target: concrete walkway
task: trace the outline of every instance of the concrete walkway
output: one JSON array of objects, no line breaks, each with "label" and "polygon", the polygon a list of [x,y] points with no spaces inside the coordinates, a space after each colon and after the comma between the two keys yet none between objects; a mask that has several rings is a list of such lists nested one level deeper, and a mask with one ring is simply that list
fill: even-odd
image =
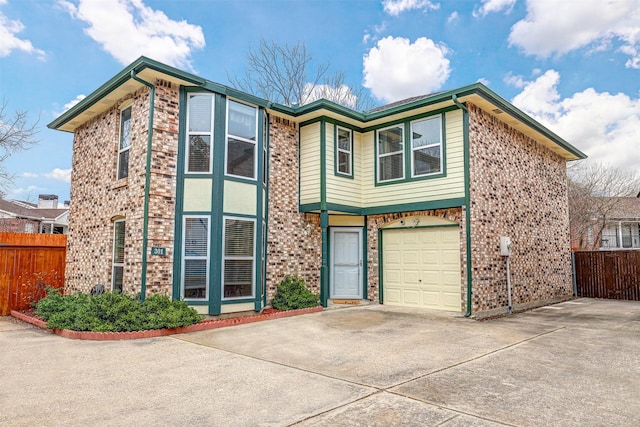
[{"label": "concrete walkway", "polygon": [[5,317],[0,320],[0,426],[29,425],[355,425],[379,426],[398,425],[435,426],[554,425],[571,426],[640,425],[640,303],[581,299],[495,320],[478,322],[447,313],[374,305],[333,310],[296,317],[175,336],[132,341],[98,342],[67,340]]}]

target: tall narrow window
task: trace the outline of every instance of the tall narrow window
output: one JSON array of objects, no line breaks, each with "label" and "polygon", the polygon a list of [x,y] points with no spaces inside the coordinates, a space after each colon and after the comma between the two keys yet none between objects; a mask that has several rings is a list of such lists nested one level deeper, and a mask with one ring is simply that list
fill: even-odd
[{"label": "tall narrow window", "polygon": [[257,108],[230,100],[228,100],[227,125],[226,173],[230,175],[254,179],[256,178],[256,158],[257,154],[256,150],[257,138]]},{"label": "tall narrow window", "polygon": [[113,251],[112,274],[112,291],[117,291],[122,292],[123,288],[123,277],[125,253],[125,220],[118,220],[114,222],[114,236]]},{"label": "tall narrow window", "polygon": [[120,117],[120,126],[119,145],[118,156],[117,175],[117,179],[122,179],[128,177],[129,161],[129,152],[131,140],[131,106],[121,110]]},{"label": "tall narrow window", "polygon": [[255,262],[254,258],[255,250],[255,220],[251,220],[236,218],[225,218],[223,244],[224,244],[223,267],[223,298],[229,299],[253,297],[254,281],[254,268]]},{"label": "tall narrow window", "polygon": [[186,163],[186,173],[211,173],[212,167],[212,152],[213,120],[212,114],[213,110],[213,96],[208,94],[189,95],[188,105],[187,122]]},{"label": "tall narrow window", "polygon": [[442,172],[442,132],[441,117],[437,116],[431,118],[415,121],[411,123],[412,159],[412,177],[428,175]]},{"label": "tall narrow window", "polygon": [[351,130],[339,127],[337,127],[336,136],[336,149],[337,171],[338,173],[343,175],[352,176],[352,155],[353,149],[352,138],[352,134]]},{"label": "tall narrow window", "polygon": [[396,180],[404,178],[404,132],[402,124],[380,130],[378,130],[377,135],[378,176],[378,181],[380,182]]},{"label": "tall narrow window", "polygon": [[183,275],[182,279],[183,295],[185,299],[207,299],[207,288],[209,273],[209,218],[201,216],[189,216],[184,218],[183,259]]}]

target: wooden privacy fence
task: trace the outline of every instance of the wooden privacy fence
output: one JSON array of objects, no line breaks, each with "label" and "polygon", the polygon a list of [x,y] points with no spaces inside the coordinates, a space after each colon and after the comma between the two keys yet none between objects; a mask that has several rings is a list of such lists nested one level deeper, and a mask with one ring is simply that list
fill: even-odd
[{"label": "wooden privacy fence", "polygon": [[640,302],[640,251],[580,251],[574,252],[577,295],[583,297],[632,300]]},{"label": "wooden privacy fence", "polygon": [[0,315],[8,315],[11,310],[22,310],[31,308],[30,302],[37,301],[44,296],[46,286],[61,288],[64,284],[64,276],[67,236],[52,234],[29,234],[0,232]]}]

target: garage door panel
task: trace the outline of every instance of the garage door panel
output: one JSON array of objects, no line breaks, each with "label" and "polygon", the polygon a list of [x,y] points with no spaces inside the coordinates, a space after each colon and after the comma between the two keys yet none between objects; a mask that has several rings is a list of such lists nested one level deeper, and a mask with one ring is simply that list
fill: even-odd
[{"label": "garage door panel", "polygon": [[458,227],[443,228],[388,230],[383,231],[383,270],[384,304],[421,307],[453,311],[460,311],[461,303],[460,243]]}]

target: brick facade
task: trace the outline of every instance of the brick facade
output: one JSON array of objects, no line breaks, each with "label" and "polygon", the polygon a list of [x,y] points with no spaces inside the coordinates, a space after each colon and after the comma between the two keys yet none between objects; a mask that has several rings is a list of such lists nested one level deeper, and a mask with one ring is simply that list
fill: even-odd
[{"label": "brick facade", "polygon": [[500,254],[500,236],[510,236],[513,244],[511,263],[511,278],[513,293],[513,304],[524,307],[542,305],[546,302],[570,298],[572,294],[566,171],[563,158],[478,108],[469,104],[469,117],[471,228],[473,293],[472,311],[490,313],[503,311],[507,305],[506,260]]},{"label": "brick facade", "polygon": [[272,115],[270,119],[270,137],[268,221],[268,241],[267,290],[268,302],[274,296],[277,286],[286,274],[297,274],[303,277],[308,285],[316,294],[320,294],[320,279],[322,240],[319,215],[299,213],[298,209],[299,195],[299,183],[298,129],[295,123]]},{"label": "brick facade", "polygon": [[[100,283],[110,290],[112,273],[114,220],[125,219],[125,238],[124,293],[136,293],[141,291],[144,197],[150,89],[145,87],[117,102],[111,109],[81,126],[75,131],[73,149],[70,218],[66,274],[66,291],[89,291],[93,285]],[[178,88],[159,80],[156,85],[154,128],[149,206],[148,247],[157,246],[167,247],[167,257],[148,257],[147,292],[171,292],[173,253],[173,243],[179,101]],[[121,107],[130,101],[132,108],[131,139],[128,178],[116,180]]]}]

